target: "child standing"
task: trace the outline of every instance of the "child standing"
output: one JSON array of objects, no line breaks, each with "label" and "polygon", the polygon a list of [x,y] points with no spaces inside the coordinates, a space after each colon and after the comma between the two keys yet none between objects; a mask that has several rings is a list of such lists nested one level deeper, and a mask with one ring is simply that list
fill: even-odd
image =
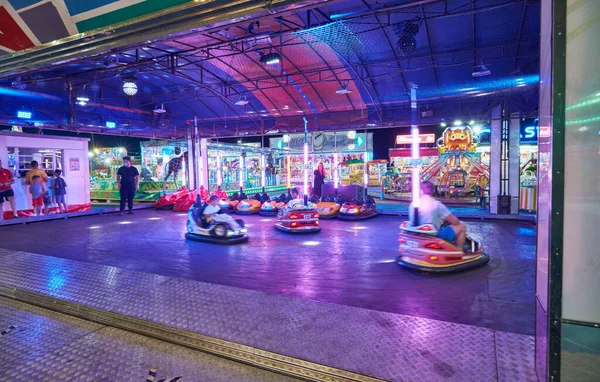
[{"label": "child standing", "polygon": [[63,207],[66,214],[68,211],[65,199],[67,185],[65,181],[61,176],[62,172],[59,168],[53,172],[55,177],[52,181],[51,186],[53,190],[53,194],[55,198],[55,202],[57,203],[58,207],[58,213],[63,213]]},{"label": "child standing", "polygon": [[42,207],[45,205],[43,196],[47,191],[46,187],[42,180],[41,176],[35,174],[32,178],[32,183],[29,188],[29,191],[32,196],[32,200],[33,208],[35,216],[40,216],[42,212]]}]

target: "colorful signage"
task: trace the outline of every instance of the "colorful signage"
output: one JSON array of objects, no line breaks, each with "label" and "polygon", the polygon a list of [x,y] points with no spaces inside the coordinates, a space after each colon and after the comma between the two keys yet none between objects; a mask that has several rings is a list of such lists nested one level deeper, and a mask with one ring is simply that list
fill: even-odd
[{"label": "colorful signage", "polygon": [[[435,134],[420,134],[419,137],[419,144],[431,144],[435,143]],[[396,145],[400,145],[411,144],[412,142],[412,137],[409,133],[409,135],[397,135],[396,138]]]},{"label": "colorful signage", "polygon": [[[321,132],[309,134],[308,139],[309,146],[313,146],[311,152],[320,153],[347,152],[356,152],[372,151],[373,147],[373,140],[372,133],[367,133],[366,142],[364,133],[356,133],[356,138],[351,140],[347,131],[340,131],[335,133],[331,132]],[[289,134],[289,142],[284,142],[284,138],[270,138],[270,148],[289,149],[294,152],[303,152],[304,146],[304,134]]]}]

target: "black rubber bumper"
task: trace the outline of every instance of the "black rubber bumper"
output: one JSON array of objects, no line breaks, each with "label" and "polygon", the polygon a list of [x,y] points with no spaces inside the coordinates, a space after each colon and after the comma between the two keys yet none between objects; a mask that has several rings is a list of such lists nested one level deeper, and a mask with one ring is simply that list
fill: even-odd
[{"label": "black rubber bumper", "polygon": [[480,267],[486,264],[490,261],[490,257],[484,253],[482,256],[469,262],[455,265],[451,265],[443,267],[430,267],[419,265],[414,264],[403,261],[400,256],[396,259],[396,263],[401,266],[412,270],[427,273],[434,273],[438,274],[447,273],[451,273],[465,271],[475,268]]},{"label": "black rubber bumper", "polygon": [[278,224],[275,224],[275,228],[283,232],[297,234],[302,234],[315,233],[320,232],[321,228],[319,227],[315,227],[308,229],[289,228]]},{"label": "black rubber bumper", "polygon": [[221,245],[230,245],[242,243],[248,241],[248,235],[247,234],[229,237],[220,238],[222,237],[200,235],[189,233],[185,234],[186,239],[194,241],[202,242]]},{"label": "black rubber bumper", "polygon": [[338,217],[341,220],[355,221],[362,220],[370,219],[375,217],[379,214],[375,213],[367,215],[363,215],[347,214],[340,213]]},{"label": "black rubber bumper", "polygon": [[331,215],[323,215],[319,214],[319,219],[322,220],[330,220],[338,218],[340,214],[338,213]]},{"label": "black rubber bumper", "polygon": [[251,215],[256,214],[260,212],[259,210],[255,211],[242,211],[236,210],[235,213],[239,215]]},{"label": "black rubber bumper", "polygon": [[265,211],[261,210],[259,213],[259,215],[264,216],[277,216],[278,212],[279,211]]}]

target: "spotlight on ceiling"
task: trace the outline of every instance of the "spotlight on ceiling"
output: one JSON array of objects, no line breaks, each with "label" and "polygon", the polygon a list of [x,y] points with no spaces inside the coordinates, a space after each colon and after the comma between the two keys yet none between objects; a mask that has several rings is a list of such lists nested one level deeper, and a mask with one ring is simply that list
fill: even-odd
[{"label": "spotlight on ceiling", "polygon": [[129,96],[133,96],[137,94],[138,90],[138,88],[136,82],[137,79],[134,77],[129,77],[124,79],[122,87],[124,93]]},{"label": "spotlight on ceiling", "polygon": [[86,106],[88,104],[89,100],[89,98],[84,96],[78,96],[76,99],[76,104],[82,106]]},{"label": "spotlight on ceiling", "polygon": [[153,109],[153,113],[156,114],[161,114],[166,113],[166,109],[164,107],[162,103],[159,107],[158,105]]},{"label": "spotlight on ceiling", "polygon": [[454,126],[460,126],[462,125],[462,121],[458,120],[457,120],[455,121],[454,122]]},{"label": "spotlight on ceiling", "polygon": [[275,52],[270,52],[272,53],[265,54],[260,57],[260,62],[263,63],[270,65],[274,65],[280,63],[282,59],[281,55],[279,53]]},{"label": "spotlight on ceiling", "polygon": [[337,94],[347,94],[352,93],[352,90],[350,89],[348,89],[349,81],[347,81],[343,83],[341,88],[336,91]]},{"label": "spotlight on ceiling", "polygon": [[235,102],[235,105],[240,106],[244,106],[248,104],[249,102],[246,97],[247,96],[241,96],[240,99]]},{"label": "spotlight on ceiling", "polygon": [[447,127],[447,123],[445,122],[441,122],[440,125],[442,127]]},{"label": "spotlight on ceiling", "polygon": [[415,17],[415,18],[408,20],[403,21],[396,25],[394,29],[394,32],[399,39],[396,44],[397,49],[404,55],[408,55],[413,54],[417,47],[416,35],[418,34],[422,21],[419,17]]},{"label": "spotlight on ceiling", "polygon": [[491,75],[491,71],[487,69],[488,68],[484,65],[482,64],[478,66],[476,66],[475,70],[472,74],[473,77],[475,78],[487,76]]}]

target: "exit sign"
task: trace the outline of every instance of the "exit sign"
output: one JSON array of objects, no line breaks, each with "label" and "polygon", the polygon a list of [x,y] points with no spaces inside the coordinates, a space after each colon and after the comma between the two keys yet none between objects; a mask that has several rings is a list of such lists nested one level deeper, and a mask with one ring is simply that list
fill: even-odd
[{"label": "exit sign", "polygon": [[[419,137],[419,144],[431,144],[435,143],[435,134],[420,134]],[[397,135],[396,138],[396,145],[404,145],[411,144],[412,142],[412,135]]]}]

